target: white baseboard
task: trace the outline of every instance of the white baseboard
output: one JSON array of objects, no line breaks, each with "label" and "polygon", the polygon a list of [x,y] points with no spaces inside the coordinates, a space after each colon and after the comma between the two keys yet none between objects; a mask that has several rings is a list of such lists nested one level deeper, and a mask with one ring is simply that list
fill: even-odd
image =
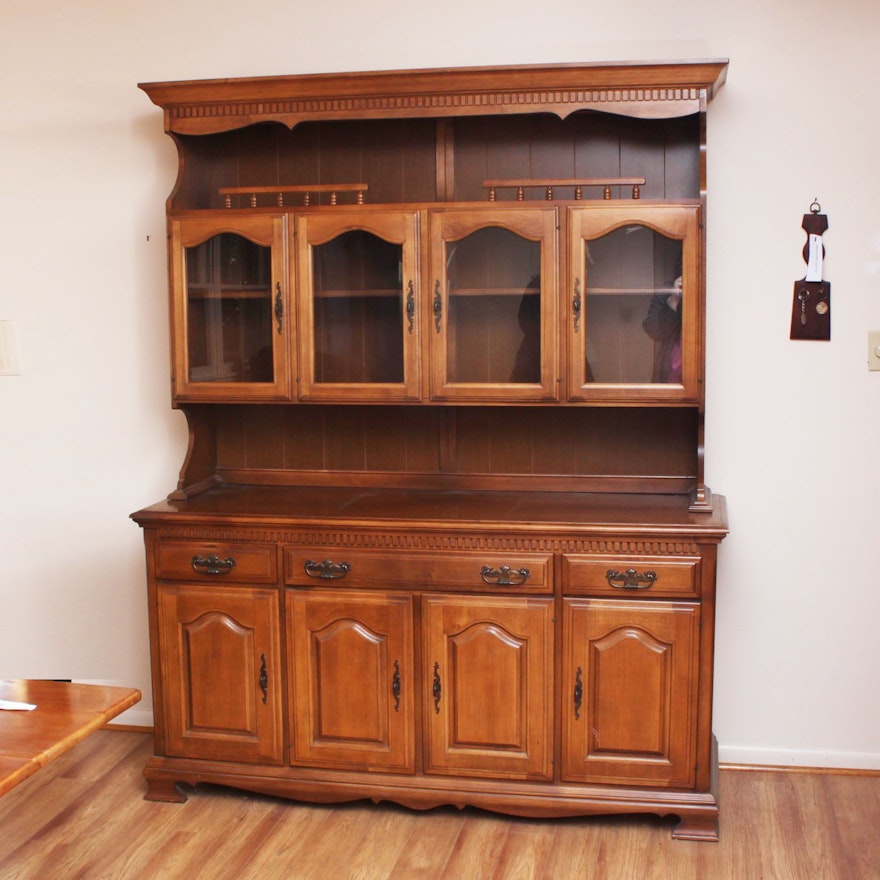
[{"label": "white baseboard", "polygon": [[153,713],[151,709],[141,709],[136,705],[117,716],[109,722],[108,727],[119,726],[126,726],[148,728],[152,728],[154,723]]},{"label": "white baseboard", "polygon": [[761,766],[792,767],[851,770],[880,770],[880,753],[827,750],[792,749],[777,749],[719,744],[719,761],[723,764],[737,764]]}]

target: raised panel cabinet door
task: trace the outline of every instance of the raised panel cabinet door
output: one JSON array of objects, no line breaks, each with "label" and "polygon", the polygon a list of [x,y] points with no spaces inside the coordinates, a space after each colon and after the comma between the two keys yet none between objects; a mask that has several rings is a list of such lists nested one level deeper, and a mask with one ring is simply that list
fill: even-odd
[{"label": "raised panel cabinet door", "polygon": [[430,321],[426,328],[429,341],[432,399],[520,401],[555,400],[558,396],[556,257],[556,208],[501,208],[496,205],[468,208],[433,209],[429,213],[430,255],[429,279]]},{"label": "raised panel cabinet door", "polygon": [[413,597],[404,594],[347,592],[318,589],[314,590],[287,590],[289,653],[291,658],[290,713],[292,728],[291,764],[414,773],[414,714]]},{"label": "raised panel cabinet door", "polygon": [[165,738],[167,754],[183,757],[276,764],[282,763],[282,696],[280,634],[280,600],[277,590],[173,584],[158,587],[158,613],[161,685],[165,712]]},{"label": "raised panel cabinet door", "polygon": [[692,787],[695,776],[697,696],[698,688],[699,606],[694,603],[627,600],[564,599],[563,622],[564,659],[562,664],[563,716],[562,777],[564,781]]},{"label": "raised panel cabinet door", "polygon": [[425,770],[430,773],[525,779],[548,779],[552,777],[553,727],[553,599],[545,598],[433,595],[423,597],[425,731],[426,735]]},{"label": "raised panel cabinet door", "polygon": [[567,285],[569,306],[567,319],[569,344],[568,391],[570,399],[652,403],[675,402],[697,403],[702,399],[704,330],[699,211],[698,205],[643,205],[599,202],[588,207],[569,207],[568,216],[571,276]]},{"label": "raised panel cabinet door", "polygon": [[299,396],[305,400],[416,400],[420,397],[420,281],[416,258],[417,236],[417,214],[412,211],[372,211],[366,208],[357,211],[301,214],[296,218],[295,239],[297,262],[300,356],[299,373]]},{"label": "raised panel cabinet door", "polygon": [[174,218],[170,220],[172,304],[172,379],[175,398],[186,401],[281,400],[290,398],[288,351],[292,338],[285,256],[286,218],[282,215],[244,216],[233,210],[197,217]]}]

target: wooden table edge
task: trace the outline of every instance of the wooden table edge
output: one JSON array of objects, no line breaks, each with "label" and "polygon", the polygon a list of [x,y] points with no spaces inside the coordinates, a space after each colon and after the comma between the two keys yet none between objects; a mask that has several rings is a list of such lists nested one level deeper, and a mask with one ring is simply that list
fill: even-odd
[{"label": "wooden table edge", "polygon": [[[10,790],[60,756],[111,720],[140,701],[142,694],[138,689],[95,685],[75,684],[76,689],[91,688],[104,690],[111,701],[93,712],[86,721],[77,724],[49,746],[31,754],[23,754],[21,749],[9,750],[2,738],[2,727],[0,727],[0,797]],[[33,715],[41,710],[38,703],[37,708],[27,714],[31,717],[40,718],[45,717],[45,712],[40,716]],[[7,680],[0,683],[7,684]]]}]

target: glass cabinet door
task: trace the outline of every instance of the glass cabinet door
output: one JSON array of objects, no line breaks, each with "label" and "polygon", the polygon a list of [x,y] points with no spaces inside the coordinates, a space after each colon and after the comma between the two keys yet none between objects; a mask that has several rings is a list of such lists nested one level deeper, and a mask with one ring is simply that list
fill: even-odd
[{"label": "glass cabinet door", "polygon": [[557,397],[556,333],[556,208],[500,209],[494,204],[490,209],[454,209],[430,212],[431,261],[431,392],[433,399],[526,400],[549,400]]},{"label": "glass cabinet door", "polygon": [[306,214],[297,217],[297,248],[300,320],[300,398],[309,399],[397,400],[418,398],[420,385],[418,354],[419,326],[418,309],[419,281],[415,257],[416,243],[416,215],[411,212],[335,212]]},{"label": "glass cabinet door", "polygon": [[278,399],[288,397],[288,374],[286,366],[286,289],[283,258],[284,218],[265,215],[254,217],[220,215],[210,218],[172,220],[172,277],[173,289],[174,395],[181,399],[206,400],[242,398]]},{"label": "glass cabinet door", "polygon": [[569,320],[569,392],[572,399],[697,402],[700,398],[700,378],[696,373],[700,358],[702,311],[699,260],[698,206],[598,206],[569,208],[569,227],[571,231],[571,271]]}]

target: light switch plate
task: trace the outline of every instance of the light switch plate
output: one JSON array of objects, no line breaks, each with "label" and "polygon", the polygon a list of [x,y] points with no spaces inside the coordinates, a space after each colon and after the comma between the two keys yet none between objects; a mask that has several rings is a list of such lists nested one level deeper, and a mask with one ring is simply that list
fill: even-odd
[{"label": "light switch plate", "polygon": [[15,321],[7,319],[0,319],[0,375],[21,375],[21,367]]},{"label": "light switch plate", "polygon": [[880,331],[868,331],[868,367],[869,371],[876,371],[880,370]]}]

